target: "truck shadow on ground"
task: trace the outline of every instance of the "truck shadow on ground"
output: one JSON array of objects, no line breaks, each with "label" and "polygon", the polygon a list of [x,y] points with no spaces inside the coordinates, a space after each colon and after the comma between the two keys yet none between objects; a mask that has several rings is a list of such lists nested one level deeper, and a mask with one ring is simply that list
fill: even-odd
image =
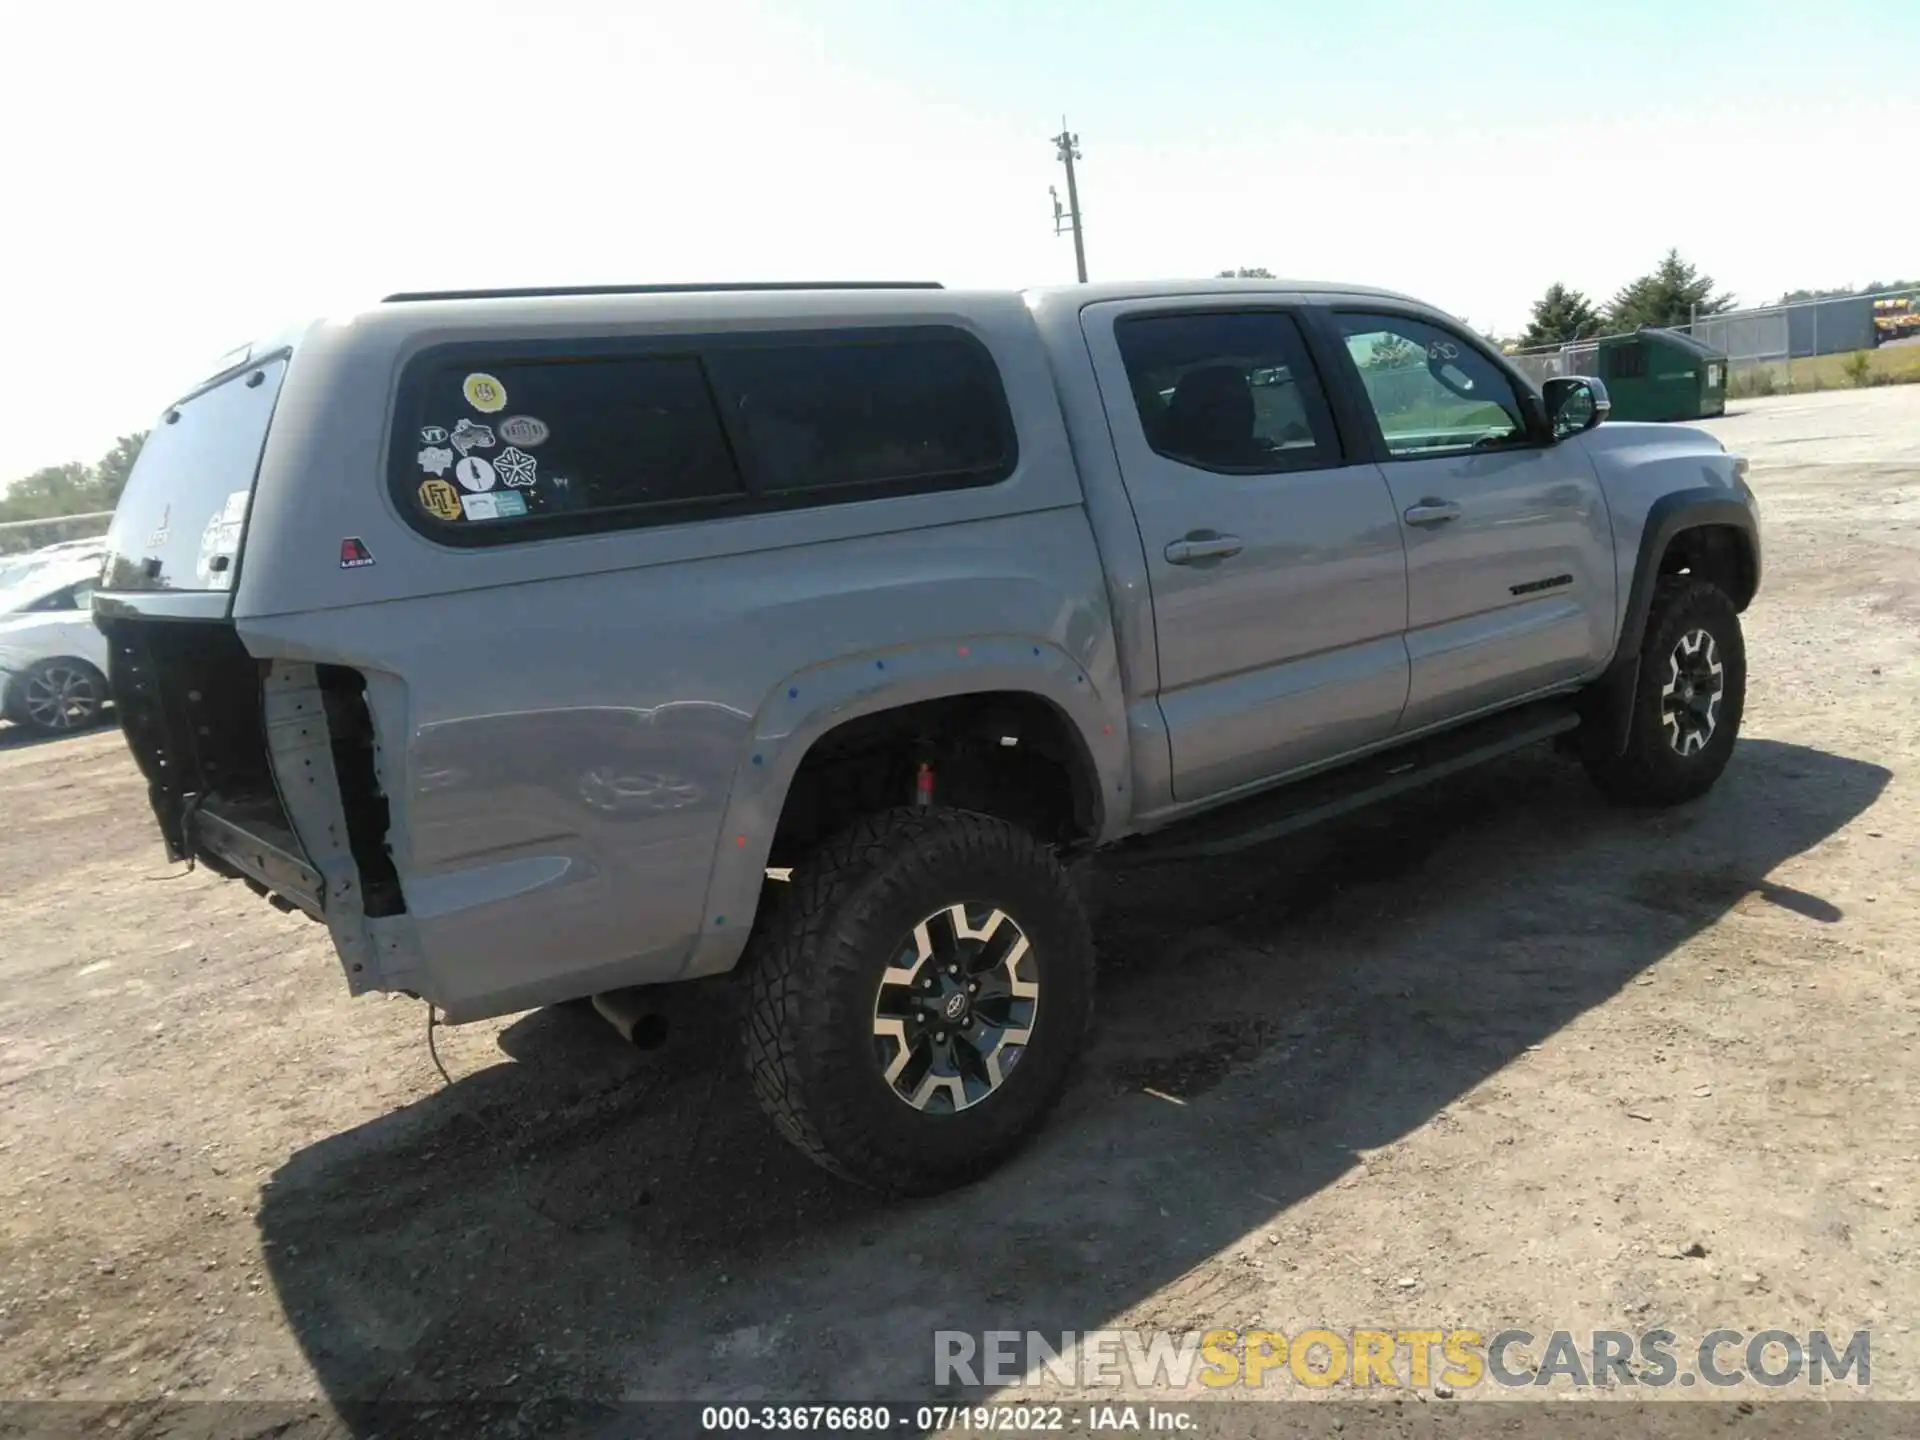
[{"label": "truck shadow on ground", "polygon": [[933,1331],[1096,1329],[1152,1296],[1167,1326],[1234,1323],[1234,1269],[1192,1267],[1253,1232],[1285,1226],[1288,1208],[1352,1171],[1362,1153],[1401,1138],[1737,906],[1779,906],[1811,930],[1842,918],[1835,905],[1765,878],[1872,806],[1890,776],[1882,767],[1794,745],[1746,740],[1720,789],[1698,804],[1656,817],[1606,809],[1560,756],[1527,753],[1325,830],[1229,858],[1103,878],[1097,920],[1104,971],[1099,1035],[1081,1079],[1036,1144],[987,1182],[934,1200],[892,1205],[832,1180],[787,1148],[757,1114],[716,1016],[694,1016],[658,1056],[631,1053],[594,1014],[570,1007],[528,1015],[501,1036],[510,1057],[417,1104],[301,1151],[266,1186],[259,1222],[285,1313],[328,1396],[363,1434],[380,1428],[380,1402],[482,1398],[523,1403],[540,1430],[585,1429],[613,1398],[919,1401],[934,1398]]}]

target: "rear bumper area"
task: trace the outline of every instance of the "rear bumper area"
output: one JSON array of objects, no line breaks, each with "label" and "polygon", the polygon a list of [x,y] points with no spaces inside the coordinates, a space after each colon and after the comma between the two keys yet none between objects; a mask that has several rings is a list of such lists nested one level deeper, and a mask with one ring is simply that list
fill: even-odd
[{"label": "rear bumper area", "polygon": [[271,897],[324,922],[323,883],[320,873],[311,866],[297,836],[287,827],[278,803],[235,804],[213,794],[192,810],[188,820],[188,836],[196,856],[217,872],[248,880]]},{"label": "rear bumper area", "polygon": [[377,777],[362,675],[345,668],[258,660],[249,653],[229,621],[139,616],[96,607],[96,618],[110,645],[110,685],[130,750],[148,782],[149,801],[171,860],[201,863],[219,875],[242,880],[283,910],[299,910],[328,926],[352,992],[404,988],[410,950],[400,887],[386,845],[388,811]]}]

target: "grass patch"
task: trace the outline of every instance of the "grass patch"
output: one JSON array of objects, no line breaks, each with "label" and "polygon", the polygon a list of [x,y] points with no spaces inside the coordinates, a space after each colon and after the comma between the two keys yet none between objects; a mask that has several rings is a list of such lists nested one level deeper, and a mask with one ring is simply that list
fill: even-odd
[{"label": "grass patch", "polygon": [[1920,346],[1899,346],[1739,367],[1729,377],[1728,396],[1734,398],[1815,392],[1843,388],[1920,383]]}]

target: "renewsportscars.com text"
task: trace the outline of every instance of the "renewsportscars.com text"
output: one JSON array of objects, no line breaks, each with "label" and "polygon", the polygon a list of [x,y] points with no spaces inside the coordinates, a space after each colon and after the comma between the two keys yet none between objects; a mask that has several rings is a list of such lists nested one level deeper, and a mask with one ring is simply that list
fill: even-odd
[{"label": "renewsportscars.com text", "polygon": [[1593,1332],[1449,1329],[1306,1329],[1289,1334],[1276,1330],[1025,1332],[934,1332],[934,1383],[998,1386],[1045,1382],[1081,1388],[1262,1388],[1280,1386],[1470,1390],[1482,1386],[1576,1389],[1617,1386],[1726,1388],[1748,1383],[1771,1387],[1871,1384],[1871,1337],[1868,1331],[1854,1331],[1838,1343],[1824,1331],[1715,1329],[1690,1342],[1667,1330]]}]

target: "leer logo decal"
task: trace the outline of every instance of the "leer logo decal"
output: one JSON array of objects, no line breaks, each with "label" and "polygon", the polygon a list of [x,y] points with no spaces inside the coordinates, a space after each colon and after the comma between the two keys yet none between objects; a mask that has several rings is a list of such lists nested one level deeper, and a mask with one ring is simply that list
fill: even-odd
[{"label": "leer logo decal", "polygon": [[344,569],[368,567],[375,563],[374,558],[361,539],[355,537],[342,540],[340,550],[340,568]]},{"label": "leer logo decal", "polygon": [[418,493],[420,504],[425,511],[444,520],[458,520],[462,513],[461,497],[454,486],[442,479],[429,479],[420,485]]},{"label": "leer logo decal", "polygon": [[507,401],[506,389],[498,379],[483,372],[476,372],[468,375],[462,383],[462,392],[468,404],[482,413],[495,413],[503,409]]}]

